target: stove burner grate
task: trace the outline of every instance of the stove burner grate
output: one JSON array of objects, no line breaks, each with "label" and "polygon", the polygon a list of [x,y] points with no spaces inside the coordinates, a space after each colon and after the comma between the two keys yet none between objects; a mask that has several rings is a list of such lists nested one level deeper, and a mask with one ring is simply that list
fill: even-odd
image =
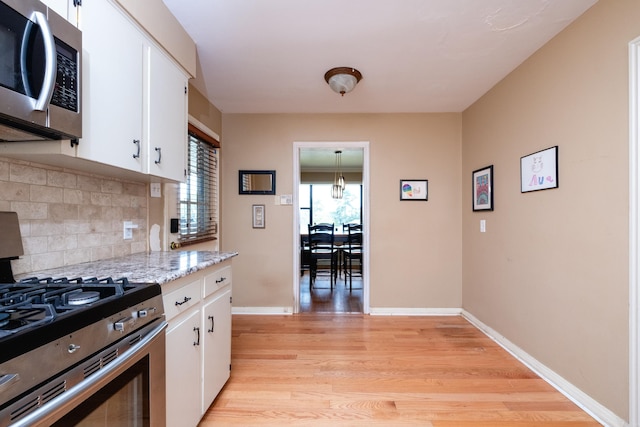
[{"label": "stove burner grate", "polygon": [[67,301],[68,305],[75,306],[84,305],[92,303],[100,299],[100,293],[96,291],[81,291],[79,292],[71,293],[68,297]]}]

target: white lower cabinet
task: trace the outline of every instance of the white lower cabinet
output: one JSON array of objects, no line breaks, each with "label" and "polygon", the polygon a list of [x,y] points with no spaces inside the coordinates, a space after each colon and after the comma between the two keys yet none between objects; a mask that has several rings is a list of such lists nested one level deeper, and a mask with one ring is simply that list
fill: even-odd
[{"label": "white lower cabinet", "polygon": [[203,373],[202,403],[201,412],[205,413],[230,376],[231,334],[231,287],[218,293],[204,302],[203,317],[203,322],[205,326],[202,367]]},{"label": "white lower cabinet", "polygon": [[200,310],[194,309],[188,316],[175,324],[171,324],[166,334],[166,375],[167,395],[172,397],[167,399],[167,427],[176,426],[196,426],[200,419],[200,391],[193,384],[199,384],[201,375],[199,367],[202,359],[202,351],[196,344],[198,330],[195,329],[200,327]]},{"label": "white lower cabinet", "polygon": [[232,293],[230,260],[189,275],[185,277],[163,285],[163,301],[167,320],[169,324],[166,337],[166,349],[167,427],[183,427],[196,426],[230,376],[231,350],[231,299]]}]

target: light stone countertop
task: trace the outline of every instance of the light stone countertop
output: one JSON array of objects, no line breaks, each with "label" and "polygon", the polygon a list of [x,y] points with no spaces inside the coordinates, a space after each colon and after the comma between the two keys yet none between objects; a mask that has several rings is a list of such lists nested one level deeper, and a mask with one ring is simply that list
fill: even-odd
[{"label": "light stone countertop", "polygon": [[102,278],[110,277],[117,279],[125,277],[132,283],[154,283],[163,284],[175,280],[224,261],[238,255],[238,252],[190,251],[173,251],[169,252],[157,252],[141,253],[105,260],[78,264],[15,276],[16,281],[29,277],[43,278],[48,277],[57,278],[64,277],[71,279],[80,277],[85,278],[95,277]]}]

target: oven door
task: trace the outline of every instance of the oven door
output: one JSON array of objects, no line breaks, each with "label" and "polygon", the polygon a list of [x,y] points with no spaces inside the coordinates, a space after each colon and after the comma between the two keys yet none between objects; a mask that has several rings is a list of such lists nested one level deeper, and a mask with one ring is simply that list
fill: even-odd
[{"label": "oven door", "polygon": [[113,362],[72,389],[55,398],[35,412],[19,420],[14,426],[104,426],[161,427],[166,426],[165,383],[165,335],[166,323],[162,318],[160,323],[140,341],[117,358],[117,362]]}]

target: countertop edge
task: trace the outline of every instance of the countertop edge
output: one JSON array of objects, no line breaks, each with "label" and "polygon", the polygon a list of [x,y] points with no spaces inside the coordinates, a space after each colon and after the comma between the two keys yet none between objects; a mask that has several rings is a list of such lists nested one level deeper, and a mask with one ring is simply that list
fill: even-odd
[{"label": "countertop edge", "polygon": [[71,278],[111,277],[115,279],[125,278],[131,283],[152,283],[163,284],[189,275],[217,264],[222,263],[238,255],[237,252],[201,251],[173,251],[169,252],[146,252],[91,262],[84,263],[16,275],[16,280],[34,277],[41,279],[49,277],[56,278],[64,277]]}]

